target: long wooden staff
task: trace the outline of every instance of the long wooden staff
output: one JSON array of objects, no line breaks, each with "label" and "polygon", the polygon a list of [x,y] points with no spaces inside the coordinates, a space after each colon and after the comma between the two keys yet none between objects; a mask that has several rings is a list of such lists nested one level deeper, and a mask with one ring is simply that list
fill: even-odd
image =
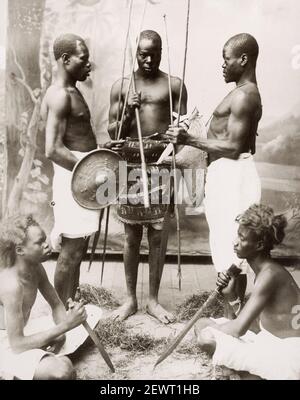
[{"label": "long wooden staff", "polygon": [[184,55],[183,72],[180,89],[179,101],[178,110],[178,118],[177,127],[179,127],[181,111],[182,98],[183,90],[184,85],[186,68],[187,52],[188,47],[189,29],[190,9],[190,0],[188,0],[187,12],[186,27],[186,31],[185,50]]},{"label": "long wooden staff", "polygon": [[101,278],[100,282],[102,287],[104,270],[106,254],[107,241],[108,233],[109,219],[110,211],[110,207],[107,208],[106,217],[105,231],[104,238],[103,250],[102,259],[101,277]]},{"label": "long wooden staff", "polygon": [[[175,155],[176,153],[175,145],[173,144],[172,160],[172,164],[174,184],[174,207],[176,222],[177,237],[178,261],[178,268],[179,286],[179,290],[181,290],[181,276],[182,278],[181,269],[181,243],[180,226],[180,222],[178,202],[178,185],[176,163]],[[170,125],[173,125],[173,101],[172,97],[171,76],[170,53],[169,48],[168,31],[167,26],[166,13],[164,16],[165,32],[167,47],[168,69],[168,85],[169,91],[170,113]],[[180,99],[181,102],[182,95]],[[179,108],[180,111],[180,105]]]},{"label": "long wooden staff", "polygon": [[[205,310],[214,303],[217,298],[221,292],[221,290],[218,286],[210,295],[203,305],[201,307],[195,314],[193,317],[186,325],[183,329],[172,342],[171,344],[158,359],[155,364],[154,368],[169,356],[178,345],[193,326],[202,315]],[[234,265],[232,265],[227,272],[230,277],[236,277],[242,271]]]},{"label": "long wooden staff", "polygon": [[[129,37],[131,20],[133,3],[133,0],[131,0],[129,9],[128,22],[127,30],[124,49],[122,67],[121,83],[118,100],[118,104],[116,120],[115,131],[115,139],[117,139],[118,133],[118,123],[120,115],[120,107],[123,88],[124,82],[125,69],[126,61],[126,53],[128,46]],[[103,248],[102,259],[101,276],[100,281],[102,286],[105,265],[106,253],[107,242],[108,230],[110,210],[110,206],[108,206],[106,215],[106,219],[104,237]]]},{"label": "long wooden staff", "polygon": [[126,54],[128,46],[130,29],[132,15],[133,1],[134,0],[131,0],[129,9],[128,20],[126,36],[124,50],[123,56],[122,71],[121,85],[120,88],[118,100],[118,104],[116,121],[115,132],[115,139],[117,139],[118,135],[118,123],[120,115],[120,107],[124,82],[125,71],[126,59]]},{"label": "long wooden staff", "polygon": [[104,209],[101,209],[100,212],[99,216],[98,229],[94,236],[91,252],[90,257],[88,268],[88,272],[90,271],[91,265],[92,265],[96,249],[97,244],[99,240],[101,232],[101,228],[104,211]]},{"label": "long wooden staff", "polygon": [[[148,184],[147,169],[145,160],[143,144],[142,137],[142,133],[140,119],[139,110],[135,107],[135,113],[137,128],[138,137],[140,150],[141,164],[142,175],[143,191],[144,205],[146,209],[150,207],[149,199]],[[143,24],[146,10],[148,2],[148,0],[145,0],[143,13],[141,21],[140,29],[133,61],[129,84],[125,97],[124,102],[119,129],[118,133],[117,140],[119,140],[121,136],[122,127],[123,123],[131,85],[133,86],[133,90],[135,93],[134,71],[140,38],[140,36]]]},{"label": "long wooden staff", "polygon": [[[181,290],[181,275],[182,277],[181,268],[181,248],[180,225],[179,213],[178,200],[178,183],[176,171],[175,146],[173,146],[172,161],[174,173],[174,194],[175,208],[174,208],[176,219],[177,240],[178,250],[178,268],[179,286],[179,290]],[[180,121],[181,111],[182,99],[185,77],[187,56],[188,42],[189,30],[190,8],[190,0],[188,0],[187,10],[186,27],[185,47],[184,56],[183,69],[183,73],[181,81],[179,97],[178,104],[178,116],[177,127],[179,127]],[[165,16],[165,21],[167,44],[168,49],[169,79],[169,90],[170,96],[172,95],[171,91],[170,70],[170,63],[169,50],[167,29],[166,20]],[[173,123],[173,115],[171,115],[171,126]],[[172,106],[171,97],[170,98],[170,106]]]}]

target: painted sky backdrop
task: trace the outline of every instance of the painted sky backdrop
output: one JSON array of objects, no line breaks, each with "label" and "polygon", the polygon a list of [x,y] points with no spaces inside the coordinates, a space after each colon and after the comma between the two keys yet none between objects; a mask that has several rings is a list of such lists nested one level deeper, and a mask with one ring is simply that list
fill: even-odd
[{"label": "painted sky backdrop", "polygon": [[[258,40],[260,47],[260,54],[257,71],[264,107],[263,125],[276,117],[284,116],[299,104],[300,69],[292,69],[292,50],[295,46],[300,45],[300,32],[298,28],[300,15],[300,2],[296,0],[253,0],[249,2],[241,0],[191,0],[190,42],[189,41],[186,83],[190,90],[189,103],[190,109],[196,104],[203,114],[208,117],[219,100],[229,89],[224,83],[221,72],[222,58],[222,47],[225,39],[237,33],[245,31],[253,34]],[[149,4],[143,28],[153,28],[162,34],[164,46],[165,42],[163,19],[163,14],[167,14],[172,72],[177,75],[181,76],[185,33],[185,20],[186,0],[152,0],[156,5]],[[0,68],[4,68],[5,56],[4,52],[7,15],[7,0],[0,0]],[[134,13],[140,13],[144,2],[135,0]],[[166,52],[163,52],[162,69],[167,69]],[[136,22],[135,31],[139,26],[139,18],[133,18]],[[123,3],[127,0],[114,0]]]},{"label": "painted sky backdrop", "polygon": [[7,16],[7,0],[0,0],[0,69],[4,69],[5,67],[5,48],[6,36]]}]

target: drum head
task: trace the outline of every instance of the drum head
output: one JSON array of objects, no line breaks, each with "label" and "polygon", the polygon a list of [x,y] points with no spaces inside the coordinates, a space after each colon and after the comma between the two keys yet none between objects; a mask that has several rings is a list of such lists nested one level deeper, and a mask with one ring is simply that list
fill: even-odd
[{"label": "drum head", "polygon": [[116,202],[119,196],[124,190],[126,186],[126,181],[121,183],[119,181],[119,170],[120,166],[119,162],[123,161],[120,155],[111,150],[105,149],[97,149],[90,152],[75,165],[72,176],[71,187],[73,197],[78,204],[83,207],[92,210],[99,210],[108,206]]}]

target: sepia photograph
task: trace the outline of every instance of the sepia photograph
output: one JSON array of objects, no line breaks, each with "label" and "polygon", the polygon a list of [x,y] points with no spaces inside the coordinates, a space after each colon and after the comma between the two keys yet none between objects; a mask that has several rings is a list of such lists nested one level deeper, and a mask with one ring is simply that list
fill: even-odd
[{"label": "sepia photograph", "polygon": [[100,395],[138,395],[134,382],[145,382],[144,394],[200,395],[202,380],[300,380],[300,33],[299,28],[300,4],[298,0],[97,0],[0,0],[0,380],[62,380],[99,381]]}]

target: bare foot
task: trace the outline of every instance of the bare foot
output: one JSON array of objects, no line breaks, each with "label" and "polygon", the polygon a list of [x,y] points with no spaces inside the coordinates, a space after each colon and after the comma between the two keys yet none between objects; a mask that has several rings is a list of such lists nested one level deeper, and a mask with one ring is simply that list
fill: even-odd
[{"label": "bare foot", "polygon": [[158,302],[150,299],[147,305],[147,313],[159,320],[161,322],[165,324],[173,323],[176,319],[174,315],[171,313],[165,310]]},{"label": "bare foot", "polygon": [[111,318],[116,319],[123,320],[127,319],[130,316],[136,313],[138,308],[137,305],[137,301],[132,299],[128,299],[126,302],[111,314]]}]

